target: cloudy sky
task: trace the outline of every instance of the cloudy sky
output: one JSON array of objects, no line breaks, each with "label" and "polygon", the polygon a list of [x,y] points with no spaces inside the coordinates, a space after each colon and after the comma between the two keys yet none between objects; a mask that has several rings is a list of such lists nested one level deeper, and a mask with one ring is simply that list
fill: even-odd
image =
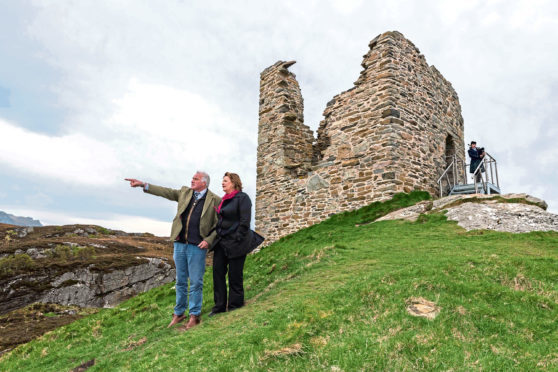
[{"label": "cloudy sky", "polygon": [[176,204],[130,188],[123,178],[132,177],[172,188],[187,184],[196,169],[206,169],[213,177],[211,189],[221,195],[220,180],[224,171],[237,171],[253,199],[255,194],[259,80],[260,71],[279,60],[297,60],[290,70],[297,75],[305,101],[305,122],[315,131],[326,104],[333,96],[352,87],[361,70],[360,63],[370,40],[384,31],[399,30],[421,50],[429,64],[436,66],[455,88],[462,104],[466,141],[474,139],[498,160],[503,192],[524,192],[546,199],[553,213],[558,213],[558,104],[558,4],[551,1],[367,1],[349,0],[311,1],[136,1],[22,1],[0,0],[0,211],[40,219],[43,224],[93,223],[129,231],[146,231],[168,236]]}]

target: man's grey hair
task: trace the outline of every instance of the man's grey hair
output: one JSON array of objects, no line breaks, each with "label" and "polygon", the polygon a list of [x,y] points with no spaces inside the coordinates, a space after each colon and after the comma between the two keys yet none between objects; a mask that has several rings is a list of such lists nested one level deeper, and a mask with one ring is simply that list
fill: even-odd
[{"label": "man's grey hair", "polygon": [[196,174],[200,174],[202,179],[206,184],[207,187],[209,187],[210,181],[210,177],[208,173],[207,172],[198,170],[196,173]]}]

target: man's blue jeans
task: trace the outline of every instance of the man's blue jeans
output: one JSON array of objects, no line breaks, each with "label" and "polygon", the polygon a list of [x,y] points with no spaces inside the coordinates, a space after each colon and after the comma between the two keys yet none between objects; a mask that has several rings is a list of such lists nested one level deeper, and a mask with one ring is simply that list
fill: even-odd
[{"label": "man's blue jeans", "polygon": [[[185,244],[174,241],[174,251],[173,256],[176,268],[176,305],[174,309],[174,314],[179,315],[184,314],[189,298],[189,315],[200,315],[202,306],[203,277],[205,272],[205,262],[207,250],[191,244]],[[188,278],[190,281],[190,287],[188,293]]]}]

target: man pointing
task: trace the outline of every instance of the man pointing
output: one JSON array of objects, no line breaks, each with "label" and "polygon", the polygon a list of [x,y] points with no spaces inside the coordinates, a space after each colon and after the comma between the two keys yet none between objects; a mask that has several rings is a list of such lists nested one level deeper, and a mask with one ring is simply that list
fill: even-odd
[{"label": "man pointing", "polygon": [[[191,187],[184,186],[180,189],[175,189],[158,186],[135,179],[126,178],[131,187],[143,187],[144,192],[178,202],[177,213],[173,221],[170,238],[174,241],[174,250],[173,257],[176,268],[176,304],[171,322],[168,327],[174,326],[186,318],[185,312],[187,303],[189,310],[189,322],[180,330],[187,330],[201,323],[201,317],[203,278],[205,271],[205,261],[207,250],[211,248],[216,236],[215,228],[217,221],[216,209],[220,202],[220,198],[208,189],[210,178],[206,172],[197,171],[191,180]],[[190,287],[188,292],[188,278],[190,282]]]}]

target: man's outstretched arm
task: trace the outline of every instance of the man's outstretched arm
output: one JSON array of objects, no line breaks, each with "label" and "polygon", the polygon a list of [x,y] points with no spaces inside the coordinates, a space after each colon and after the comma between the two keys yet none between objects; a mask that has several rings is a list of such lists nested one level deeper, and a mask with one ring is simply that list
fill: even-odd
[{"label": "man's outstretched arm", "polygon": [[158,196],[160,196],[173,201],[178,201],[179,197],[180,190],[153,185],[136,179],[130,178],[126,178],[125,180],[130,182],[130,187],[142,187],[144,192]]}]

